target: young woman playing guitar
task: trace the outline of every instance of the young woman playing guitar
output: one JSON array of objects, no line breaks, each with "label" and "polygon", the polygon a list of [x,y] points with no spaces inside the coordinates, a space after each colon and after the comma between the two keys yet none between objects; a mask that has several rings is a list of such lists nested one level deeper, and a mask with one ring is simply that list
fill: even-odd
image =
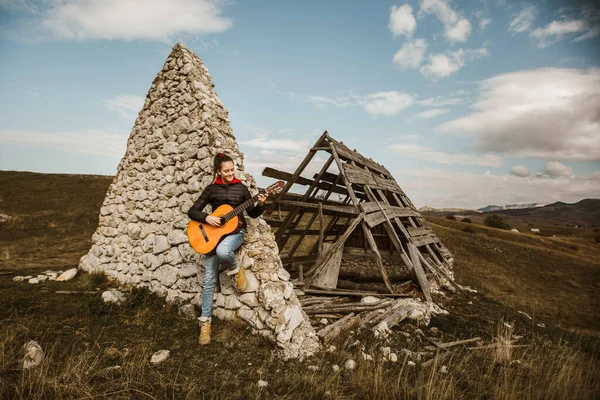
[{"label": "young woman playing guitar", "polygon": [[[236,275],[236,288],[242,293],[247,287],[247,281],[244,270],[236,263],[235,252],[243,243],[246,225],[243,215],[239,215],[240,224],[239,228],[221,240],[214,251],[206,255],[202,291],[202,299],[200,323],[200,334],[199,341],[201,345],[210,343],[212,309],[214,289],[221,263],[227,268],[227,275]],[[206,205],[210,204],[213,210],[224,204],[236,207],[252,198],[248,189],[239,179],[235,178],[235,168],[232,158],[225,154],[221,153],[215,155],[213,167],[215,179],[214,183],[208,185],[188,212],[189,219],[216,227],[221,225],[221,218],[202,212]],[[258,205],[249,206],[246,210],[250,217],[257,218],[263,211],[262,207],[268,194],[258,194]]]}]

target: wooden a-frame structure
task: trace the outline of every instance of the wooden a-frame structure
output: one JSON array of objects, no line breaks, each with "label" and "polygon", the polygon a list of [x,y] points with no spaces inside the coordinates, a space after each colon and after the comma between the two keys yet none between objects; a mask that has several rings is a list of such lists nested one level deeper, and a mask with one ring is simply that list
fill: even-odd
[{"label": "wooden a-frame structure", "polygon": [[[396,253],[417,279],[426,299],[431,302],[427,277],[423,267],[432,275],[453,282],[440,267],[452,261],[452,255],[439,240],[386,168],[335,140],[325,130],[293,174],[269,168],[263,170],[263,176],[288,181],[280,195],[275,198],[265,213],[265,217],[276,230],[275,235],[283,265],[298,263],[312,266],[306,273],[303,288],[308,289],[334,256],[344,248],[360,248],[373,254],[386,287],[390,294],[394,292],[387,272],[382,261],[381,252]],[[319,151],[328,157],[319,172],[310,178],[300,176]],[[295,185],[308,188],[302,194],[293,193],[290,189]],[[324,241],[330,243],[324,251]],[[303,254],[298,254],[302,242]],[[338,173],[330,172],[336,168]],[[287,212],[282,216],[282,210]]]}]

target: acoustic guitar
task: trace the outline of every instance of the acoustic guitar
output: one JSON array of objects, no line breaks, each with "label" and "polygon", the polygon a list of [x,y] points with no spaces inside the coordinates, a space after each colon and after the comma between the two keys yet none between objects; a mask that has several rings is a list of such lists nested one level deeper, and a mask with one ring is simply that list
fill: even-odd
[{"label": "acoustic guitar", "polygon": [[[191,246],[195,251],[201,254],[207,254],[214,250],[223,237],[237,230],[240,220],[238,216],[246,209],[254,204],[258,199],[258,194],[251,198],[235,208],[226,204],[220,206],[209,215],[221,218],[221,225],[217,227],[211,225],[207,223],[203,223],[191,220],[188,224],[187,231],[188,240]],[[266,194],[275,194],[280,192],[286,184],[282,181],[278,181],[265,189]]]}]

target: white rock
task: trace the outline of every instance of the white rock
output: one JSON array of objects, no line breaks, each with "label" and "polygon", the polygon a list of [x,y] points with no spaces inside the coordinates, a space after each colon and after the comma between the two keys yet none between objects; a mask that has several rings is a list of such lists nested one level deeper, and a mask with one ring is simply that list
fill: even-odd
[{"label": "white rock", "polygon": [[161,349],[163,350],[159,350],[152,355],[150,361],[151,364],[159,364],[167,360],[170,356],[170,351],[165,349]]},{"label": "white rock", "polygon": [[448,369],[447,366],[443,366],[441,367],[439,372],[442,374],[446,374],[448,373]]},{"label": "white rock", "polygon": [[22,276],[16,276],[12,278],[12,281],[19,282],[21,282],[25,280],[26,279]]},{"label": "white rock", "polygon": [[185,278],[197,276],[198,271],[196,266],[194,265],[187,265],[182,268],[181,268],[179,273],[180,277]]},{"label": "white rock", "polygon": [[154,241],[152,250],[154,254],[158,254],[163,252],[171,248],[171,247],[166,236],[158,235],[154,236]]},{"label": "white rock", "polygon": [[32,284],[36,284],[40,282],[39,281],[37,278],[32,278],[28,280],[28,283]]},{"label": "white rock", "polygon": [[385,358],[389,358],[391,353],[391,348],[389,347],[382,347],[381,349],[383,357]]},{"label": "white rock", "polygon": [[48,276],[46,275],[38,275],[37,278],[39,282],[42,282],[48,280]]},{"label": "white rock", "polygon": [[290,275],[288,271],[283,268],[279,268],[277,274],[280,280],[285,281],[289,281],[290,277]]},{"label": "white rock", "polygon": [[332,367],[332,369],[334,372],[338,372],[340,369],[340,367],[336,364],[335,363]]},{"label": "white rock", "polygon": [[102,294],[102,299],[105,303],[110,304],[122,304],[126,299],[126,298],[125,294],[117,290],[112,290],[104,291]]},{"label": "white rock", "polygon": [[56,281],[68,281],[72,279],[77,275],[78,269],[76,268],[72,268],[64,272],[59,276],[56,279]]},{"label": "white rock", "polygon": [[407,365],[412,367],[416,366],[416,363],[414,361],[408,360],[407,363]]},{"label": "white rock", "polygon": [[374,358],[370,355],[363,352],[362,351],[362,356],[364,360],[372,361],[373,359]]},{"label": "white rock", "polygon": [[182,243],[187,243],[188,241],[187,235],[182,231],[180,230],[174,230],[170,232],[169,232],[167,236],[168,243],[172,245],[178,245]]},{"label": "white rock", "polygon": [[197,317],[195,308],[193,304],[187,304],[180,306],[178,309],[178,314],[186,319],[190,320],[194,320]]},{"label": "white rock", "polygon": [[23,369],[29,369],[33,367],[37,366],[43,361],[44,357],[44,353],[41,347],[37,342],[32,340],[24,344],[24,350],[25,352],[23,362]]},{"label": "white rock", "polygon": [[331,345],[327,348],[327,352],[330,352],[331,353],[336,351],[337,350],[336,346],[332,345]]},{"label": "white rock", "polygon": [[268,382],[263,380],[259,380],[257,383],[257,386],[260,388],[264,388],[268,386]]},{"label": "white rock", "polygon": [[382,300],[376,297],[372,296],[366,296],[361,298],[360,302],[364,304],[375,304],[381,302]]},{"label": "white rock", "polygon": [[326,319],[328,318],[322,318],[320,321],[320,322],[322,325],[326,325],[330,322]]},{"label": "white rock", "polygon": [[307,369],[312,371],[314,372],[319,371],[319,367],[315,365],[311,365],[307,367]]},{"label": "white rock", "polygon": [[240,301],[246,305],[253,308],[258,306],[259,305],[256,293],[243,293],[239,298]]},{"label": "white rock", "polygon": [[238,299],[236,295],[230,295],[225,297],[225,301],[224,306],[227,309],[237,309],[241,307],[242,307],[243,303],[241,303]]},{"label": "white rock", "polygon": [[356,367],[356,362],[354,360],[350,359],[349,360],[348,359],[344,365],[344,367],[348,370],[354,370]]},{"label": "white rock", "polygon": [[396,353],[392,353],[394,352],[390,353],[389,357],[389,361],[394,362],[394,363],[398,361],[398,357],[397,357]]}]

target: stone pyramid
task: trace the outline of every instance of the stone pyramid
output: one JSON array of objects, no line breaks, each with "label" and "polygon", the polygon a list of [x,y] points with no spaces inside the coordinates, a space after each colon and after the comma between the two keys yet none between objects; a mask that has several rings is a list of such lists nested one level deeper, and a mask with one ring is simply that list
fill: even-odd
[{"label": "stone pyramid", "polygon": [[[174,303],[200,303],[204,258],[189,246],[186,234],[188,210],[205,187],[212,182],[212,159],[219,152],[227,153],[233,158],[238,169],[238,176],[255,195],[257,189],[253,177],[244,171],[243,158],[231,129],[228,114],[216,93],[208,70],[193,52],[181,44],[176,44],[161,70],[155,78],[129,137],[126,150],[100,210],[99,226],[93,236],[91,249],[80,261],[80,268],[88,272],[102,273],[123,284],[147,288]],[[241,318],[251,325],[254,330],[276,341],[286,358],[307,356],[319,348],[319,343],[306,315],[302,310],[286,271],[282,266],[274,236],[263,218],[249,219],[246,240],[238,253],[238,261],[247,269],[250,283],[247,293],[237,294],[231,284],[231,279],[222,274],[220,278],[221,291],[214,297],[214,316],[223,319]]]}]

